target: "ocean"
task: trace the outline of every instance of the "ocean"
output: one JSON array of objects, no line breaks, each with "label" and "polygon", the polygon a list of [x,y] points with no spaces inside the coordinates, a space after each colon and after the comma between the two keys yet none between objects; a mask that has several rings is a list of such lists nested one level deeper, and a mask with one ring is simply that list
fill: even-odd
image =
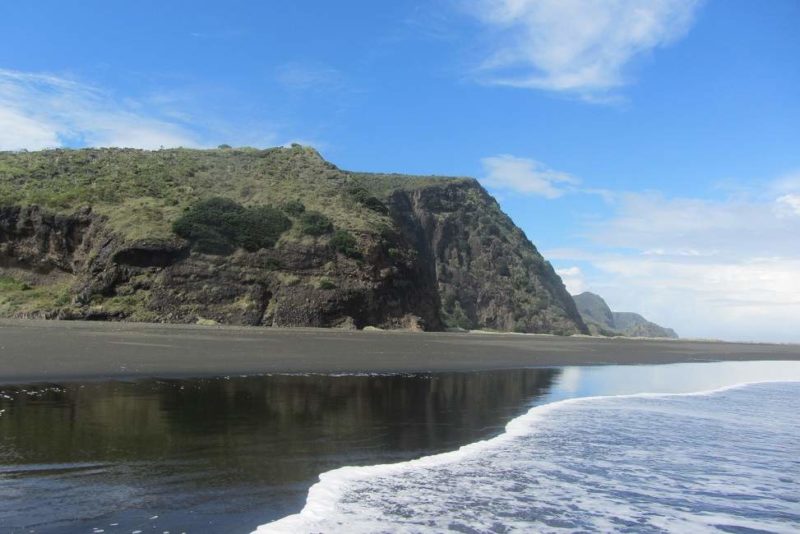
[{"label": "ocean", "polygon": [[[261,527],[257,532],[469,532],[674,532],[797,533],[800,529],[800,381],[774,381],[739,384],[701,393],[665,394],[650,393],[569,399],[538,406],[510,422],[499,437],[465,446],[456,451],[401,463],[361,467],[347,467],[323,474],[320,482],[311,488],[304,511]],[[757,364],[724,364],[722,374],[739,366],[738,372]]]},{"label": "ocean", "polygon": [[430,532],[607,532],[795,532],[800,530],[800,454],[797,415],[800,411],[800,362],[716,362],[664,365],[571,367],[402,375],[276,375],[177,380],[141,380],[0,386],[0,532],[70,533],[75,532]]}]

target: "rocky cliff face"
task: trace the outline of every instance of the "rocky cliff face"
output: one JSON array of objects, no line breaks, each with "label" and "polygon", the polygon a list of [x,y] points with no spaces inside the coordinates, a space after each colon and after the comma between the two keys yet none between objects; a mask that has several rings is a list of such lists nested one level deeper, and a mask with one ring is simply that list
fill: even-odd
[{"label": "rocky cliff face", "polygon": [[576,308],[559,277],[523,233],[500,209],[495,200],[475,181],[434,185],[411,191],[397,191],[391,197],[391,214],[406,238],[413,243],[426,270],[425,279],[435,283],[441,305],[441,317],[448,326],[467,329],[484,328],[506,331],[570,334],[583,332],[584,328]]},{"label": "rocky cliff face", "polygon": [[[20,194],[0,199],[0,315],[70,319],[127,320],[183,323],[206,322],[267,326],[382,327],[438,330],[449,326],[526,332],[577,333],[587,331],[570,296],[549,264],[476,181],[461,179],[416,179],[393,176],[346,173],[321,160],[317,154],[296,148],[243,154],[237,158],[223,153],[231,181],[249,171],[258,178],[236,190],[238,202],[262,194],[261,188],[316,206],[355,237],[357,254],[342,254],[328,236],[310,237],[291,230],[272,247],[249,252],[241,248],[230,254],[203,254],[169,230],[168,221],[177,212],[168,196],[203,183],[194,167],[183,176],[167,168],[158,167],[170,187],[153,194],[153,181],[147,182],[148,196],[98,202],[89,193],[101,187],[102,177],[86,181],[86,194],[79,188],[72,205],[41,206]],[[151,168],[154,155],[165,153],[93,151],[88,159],[79,151],[57,151],[59,170],[52,179],[74,184],[77,176],[90,175],[98,161],[106,166],[124,156],[127,165]],[[13,181],[32,198],[45,198],[40,189],[41,167],[29,176],[12,154],[0,154],[0,192]],[[187,150],[181,157],[206,162],[208,152]],[[3,157],[17,165],[16,172],[3,174]],[[341,191],[358,191],[358,203]],[[269,173],[276,167],[284,174],[275,179]],[[362,190],[375,194],[364,202]],[[194,196],[202,199],[202,189],[196,186]],[[252,171],[266,160],[270,166]]]},{"label": "rocky cliff face", "polygon": [[[319,244],[287,244],[272,249],[249,253],[241,251],[226,256],[193,253],[188,243],[180,238],[127,241],[108,230],[105,217],[92,214],[89,208],[69,216],[49,214],[38,207],[0,207],[0,274],[6,282],[0,299],[6,300],[4,314],[26,317],[103,320],[114,319],[185,323],[209,321],[227,324],[279,326],[328,326],[361,327],[372,324],[389,328],[440,329],[442,324],[439,318],[435,287],[427,286],[416,262],[395,261],[387,256],[381,242],[364,240],[361,245],[369,252],[365,260],[355,261]],[[9,298],[23,302],[21,309],[12,310]],[[394,245],[408,247],[401,240]]]}]

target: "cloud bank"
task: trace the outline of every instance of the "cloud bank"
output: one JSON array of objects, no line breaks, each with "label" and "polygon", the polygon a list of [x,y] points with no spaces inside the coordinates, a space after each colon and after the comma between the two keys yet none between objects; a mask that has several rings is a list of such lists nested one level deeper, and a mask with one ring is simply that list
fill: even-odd
[{"label": "cloud bank", "polygon": [[[796,203],[800,196],[800,182],[795,186],[785,180],[774,182],[763,189],[769,192],[726,200],[711,200],[695,198],[672,198],[657,194],[628,193],[617,197],[613,216],[587,227],[587,236],[592,246],[582,250],[552,250],[545,253],[563,267],[569,285],[582,284],[604,296],[615,310],[640,311],[652,320],[673,327],[684,336],[713,337],[728,339],[800,342],[800,212]],[[569,271],[575,263],[591,266],[591,272]]]},{"label": "cloud bank", "polygon": [[109,146],[153,149],[161,147],[196,146],[201,144],[189,127],[166,112],[160,113],[151,106],[149,113],[144,113],[139,103],[129,99],[116,99],[110,94],[95,87],[57,76],[0,69],[0,150],[41,149],[69,145]]},{"label": "cloud bank", "polygon": [[481,68],[484,81],[493,84],[580,94],[586,98],[603,94],[626,83],[625,67],[633,60],[658,48],[668,46],[683,37],[692,26],[701,0],[467,0],[467,8],[492,34],[494,44]]},{"label": "cloud bank", "polygon": [[552,199],[563,195],[569,186],[577,184],[578,180],[569,174],[551,169],[545,165],[533,159],[516,157],[508,154],[504,154],[485,158],[481,160],[485,176],[482,182],[489,188],[536,196],[541,196]]},{"label": "cloud bank", "polygon": [[568,292],[573,295],[577,295],[586,291],[586,286],[582,270],[578,266],[574,266],[555,270],[561,278]]}]

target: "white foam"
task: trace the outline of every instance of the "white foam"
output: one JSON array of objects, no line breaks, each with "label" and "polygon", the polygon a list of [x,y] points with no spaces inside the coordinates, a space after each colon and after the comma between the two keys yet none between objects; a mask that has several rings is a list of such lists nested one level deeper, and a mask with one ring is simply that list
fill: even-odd
[{"label": "white foam", "polygon": [[[614,529],[613,521],[642,521],[642,511],[621,499],[599,497],[592,489],[609,481],[602,469],[595,476],[584,469],[579,483],[570,482],[578,475],[554,458],[547,458],[547,448],[542,448],[542,459],[526,450],[524,460],[518,461],[520,449],[530,445],[523,441],[536,435],[537,431],[558,432],[560,428],[576,430],[589,426],[593,422],[581,420],[587,408],[594,407],[598,417],[609,415],[603,411],[610,401],[619,410],[634,410],[628,404],[638,399],[643,402],[674,398],[710,397],[725,392],[759,384],[780,384],[786,382],[767,381],[742,383],[697,393],[667,394],[642,393],[620,396],[601,396],[570,399],[536,407],[508,423],[503,434],[491,439],[466,445],[455,451],[400,463],[358,467],[345,467],[322,474],[319,481],[309,491],[306,505],[301,512],[259,527],[256,532],[263,533],[326,531],[346,530],[350,532],[445,530],[449,521],[465,521],[464,525],[484,530],[491,530],[493,525],[484,523],[492,514],[480,509],[482,503],[499,499],[506,510],[515,510],[515,517],[503,517],[499,526],[505,529],[530,529],[533,518],[524,519],[524,511],[529,499],[541,503],[537,513],[546,518],[550,504],[561,503],[594,515],[592,528],[603,530]],[[655,502],[650,505],[649,527],[670,530],[701,529],[715,519],[708,515],[699,523],[696,514],[676,508],[658,509],[664,505]],[[755,521],[737,517],[737,527],[762,528],[766,525],[779,533],[784,525],[763,519]],[[674,406],[667,412],[657,404],[648,405],[643,413],[666,420],[676,415]],[[549,523],[537,524],[537,530],[561,531],[556,518]],[[656,499],[650,488],[637,486],[636,491],[650,499]],[[501,466],[513,463],[520,471],[503,474]],[[459,502],[471,502],[474,510],[458,510]],[[530,475],[517,477],[521,487],[514,489],[514,479],[522,471]],[[634,461],[627,467],[635,474],[641,467]],[[627,491],[622,484],[609,489],[612,493]],[[595,513],[598,505],[605,506],[605,513]],[[566,522],[562,529],[574,530],[575,526]],[[728,515],[721,514],[717,521],[731,520]],[[535,495],[530,493],[526,484],[535,486]],[[555,412],[562,412],[559,418],[549,417]],[[700,413],[694,407],[686,415]],[[410,510],[415,516],[413,520],[406,518]],[[652,491],[665,491],[656,484]],[[713,489],[713,481],[705,481],[708,487]],[[398,513],[397,521],[392,523],[393,513]]]}]

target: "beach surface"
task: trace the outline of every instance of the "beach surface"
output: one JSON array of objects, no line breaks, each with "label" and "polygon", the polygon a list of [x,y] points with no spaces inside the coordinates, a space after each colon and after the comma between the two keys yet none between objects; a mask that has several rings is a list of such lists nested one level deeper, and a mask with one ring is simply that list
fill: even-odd
[{"label": "beach surface", "polygon": [[731,343],[710,341],[601,338],[485,333],[419,333],[399,331],[344,331],[325,329],[286,329],[243,327],[81,322],[0,320],[0,383],[11,383],[61,380],[126,379],[146,377],[193,377],[272,373],[401,373],[506,369],[546,366],[617,364],[648,364],[732,360],[800,360],[800,346],[756,343]]}]

